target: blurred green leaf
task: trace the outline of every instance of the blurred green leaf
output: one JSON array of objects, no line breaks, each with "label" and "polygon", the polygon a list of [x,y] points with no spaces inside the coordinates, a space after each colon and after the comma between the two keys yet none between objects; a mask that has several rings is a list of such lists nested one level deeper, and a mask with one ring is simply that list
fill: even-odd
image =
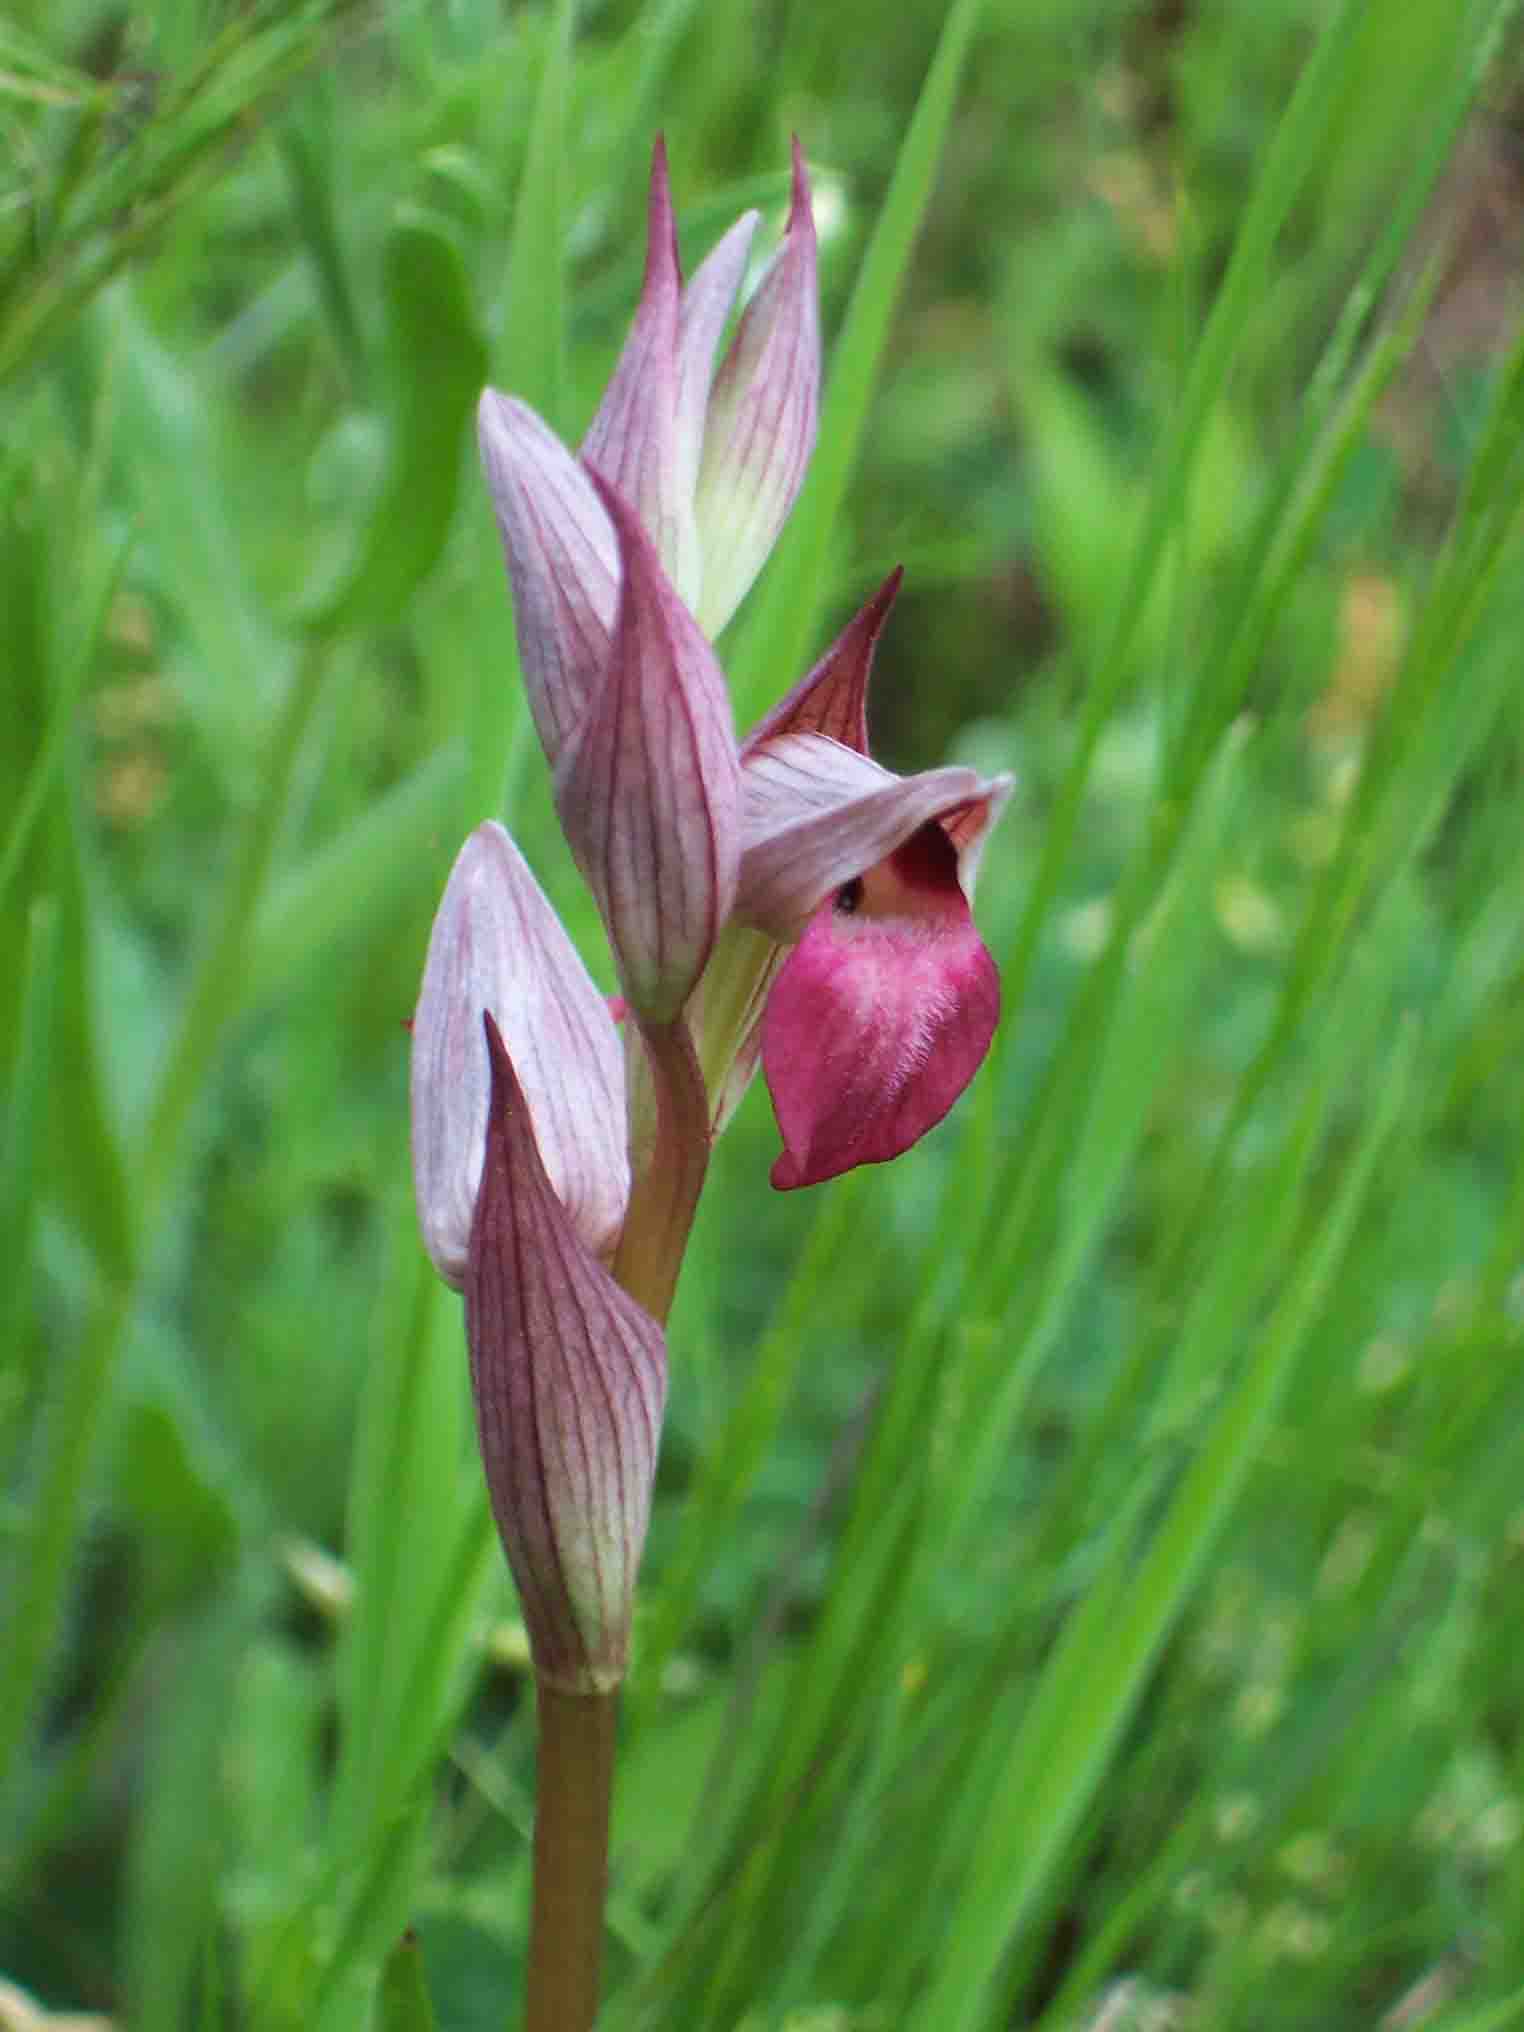
[{"label": "blurred green leaf", "polygon": [[557,429],[566,430],[566,269],[569,202],[566,127],[574,11],[573,0],[555,0],[545,11],[541,68],[524,166],[515,202],[505,281],[506,307],[496,375],[501,384],[530,404]]},{"label": "blurred green leaf", "polygon": [[410,1930],[402,1935],[383,1965],[377,2013],[378,2032],[432,2032],[436,2022],[426,1983],[422,1950],[416,1936]]},{"label": "blurred green leaf", "polygon": [[388,442],[382,486],[352,558],[330,589],[310,595],[304,616],[308,626],[327,634],[358,626],[388,626],[404,615],[420,584],[437,563],[453,522],[463,458],[462,437],[486,376],[487,357],[465,265],[449,224],[423,211],[402,209],[388,234],[383,255]]},{"label": "blurred green leaf", "polygon": [[866,426],[880,365],[916,237],[932,193],[969,47],[982,12],[982,0],[952,0],[908,127],[895,156],[894,173],[874,230],[832,360],[810,474],[772,561],[731,667],[741,724],[757,718],[763,702],[779,689],[778,675],[807,669],[824,601],[835,532]]},{"label": "blurred green leaf", "polygon": [[271,887],[257,920],[248,991],[253,1004],[318,963],[330,966],[340,953],[361,951],[380,942],[395,917],[415,898],[419,884],[433,879],[434,847],[449,833],[467,768],[464,746],[455,744],[424,761],[411,776],[379,797],[342,833]]}]

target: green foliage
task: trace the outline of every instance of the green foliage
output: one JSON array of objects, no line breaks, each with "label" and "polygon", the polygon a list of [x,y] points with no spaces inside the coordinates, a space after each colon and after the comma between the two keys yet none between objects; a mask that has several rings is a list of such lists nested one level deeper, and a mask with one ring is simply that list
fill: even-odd
[{"label": "green foliage", "polygon": [[163,6],[107,15],[71,0],[0,29],[0,635],[12,707],[0,753],[0,1247],[0,1972],[48,2004],[146,2027],[475,2027],[514,2022],[524,1957],[534,1746],[523,1642],[476,1466],[458,1309],[418,1250],[408,1183],[405,1026],[443,873],[472,822],[502,812],[597,966],[596,921],[560,842],[520,691],[498,544],[469,450],[471,404],[488,371],[574,436],[592,410],[636,293],[650,132],[666,128],[689,261],[749,202],[779,218],[793,129],[817,179],[829,369],[820,451],[792,526],[723,651],[744,723],[782,689],[893,561],[908,574],[874,682],[879,752],[907,768],[956,756],[1019,775],[978,899],[1007,997],[997,1052],[948,1125],[904,1161],[802,1196],[767,1191],[774,1129],[758,1092],[719,1147],[672,1328],[672,1393],[623,1734],[609,1918],[609,2032],[1161,2025],[1495,2028],[1524,2023],[1524,1643],[1519,1642],[1524,858],[1518,852],[1524,469],[1520,43],[1502,0],[900,8],[652,4]]}]

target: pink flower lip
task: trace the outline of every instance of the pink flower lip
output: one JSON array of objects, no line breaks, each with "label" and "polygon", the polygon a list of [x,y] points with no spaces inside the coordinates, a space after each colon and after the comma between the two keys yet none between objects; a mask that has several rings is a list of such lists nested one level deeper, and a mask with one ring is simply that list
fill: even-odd
[{"label": "pink flower lip", "polygon": [[814,914],[771,989],[762,1023],[762,1063],[785,1147],[770,1176],[780,1190],[818,1183],[864,1163],[885,1162],[902,1153],[945,1116],[985,1057],[999,1017],[999,974],[974,925],[958,877],[958,853],[941,825],[928,821],[884,861],[842,885]]}]

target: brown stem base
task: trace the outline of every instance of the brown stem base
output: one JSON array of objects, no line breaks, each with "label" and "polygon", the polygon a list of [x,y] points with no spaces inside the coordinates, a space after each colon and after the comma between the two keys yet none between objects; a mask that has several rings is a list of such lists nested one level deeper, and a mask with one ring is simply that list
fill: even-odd
[{"label": "brown stem base", "polygon": [[524,2032],[591,2032],[598,2010],[617,1705],[617,1695],[575,1694],[542,1684],[538,1686],[539,1754],[534,1842],[534,1874]]}]

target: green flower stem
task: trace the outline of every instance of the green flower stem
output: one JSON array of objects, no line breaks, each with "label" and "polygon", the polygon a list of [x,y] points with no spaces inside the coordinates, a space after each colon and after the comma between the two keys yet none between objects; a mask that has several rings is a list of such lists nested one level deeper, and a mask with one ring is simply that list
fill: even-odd
[{"label": "green flower stem", "polygon": [[598,2007],[618,1694],[575,1694],[538,1683],[539,1761],[534,1843],[534,1876],[524,2032],[592,2032]]}]

